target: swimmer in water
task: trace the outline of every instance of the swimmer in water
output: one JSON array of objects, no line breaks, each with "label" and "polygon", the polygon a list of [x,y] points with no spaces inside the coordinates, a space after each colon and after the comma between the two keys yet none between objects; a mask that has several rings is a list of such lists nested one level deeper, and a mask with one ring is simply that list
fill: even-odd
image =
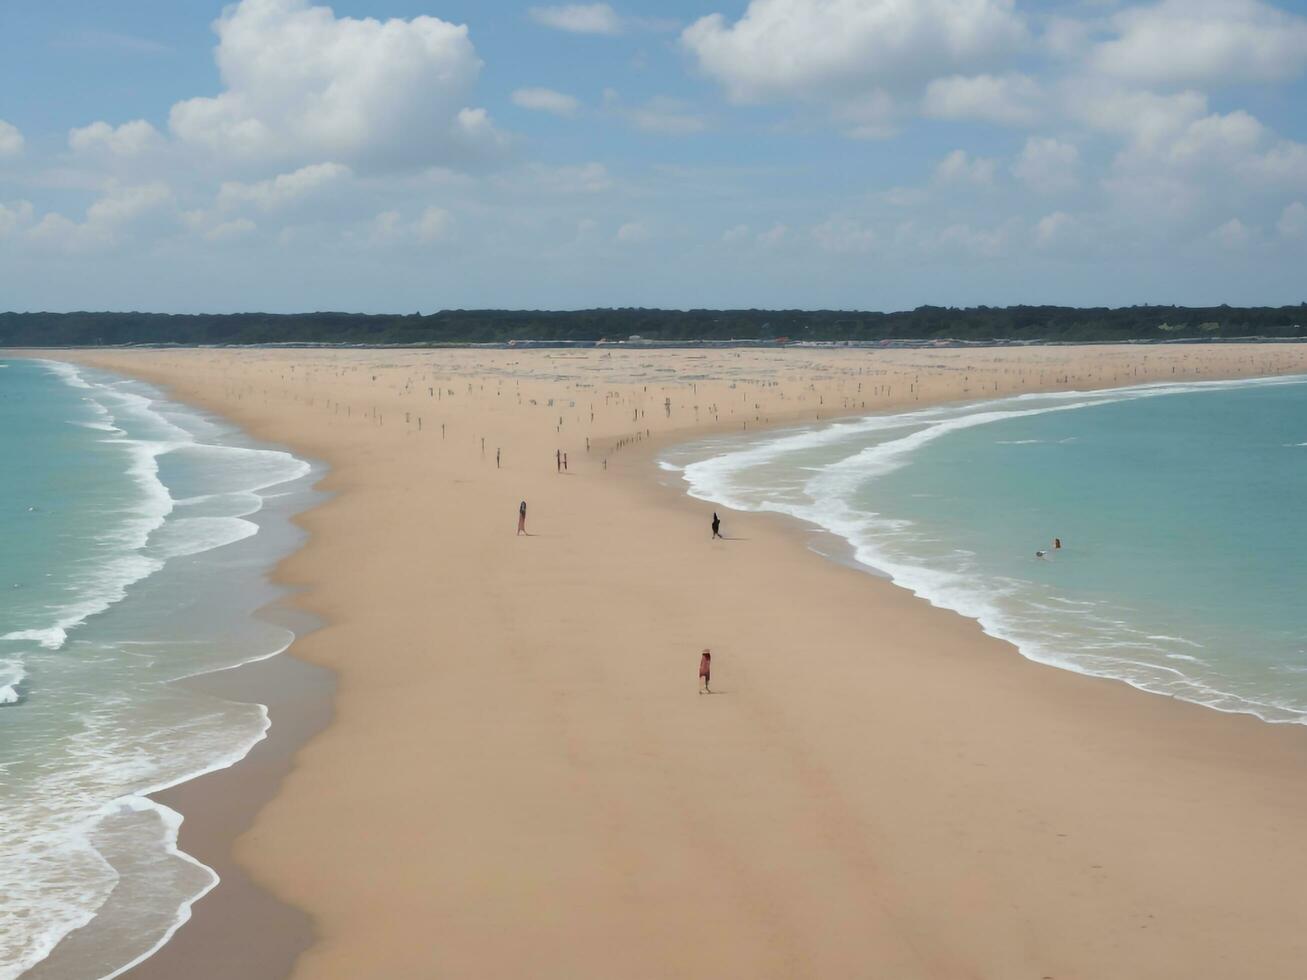
[{"label": "swimmer in water", "polygon": [[1044,550],[1039,550],[1035,552],[1035,557],[1038,559],[1047,559],[1047,552]]}]

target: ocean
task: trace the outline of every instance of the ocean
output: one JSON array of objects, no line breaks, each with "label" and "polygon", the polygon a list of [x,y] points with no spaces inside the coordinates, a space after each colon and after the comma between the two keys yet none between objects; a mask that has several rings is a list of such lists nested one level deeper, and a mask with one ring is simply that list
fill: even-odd
[{"label": "ocean", "polygon": [[51,361],[0,359],[0,703],[0,979],[17,976],[46,957],[61,939],[79,929],[79,976],[114,976],[158,948],[189,915],[190,905],[218,882],[215,873],[175,847],[180,815],[148,799],[147,794],[239,761],[265,734],[270,723],[264,706],[213,698],[173,682],[274,655],[290,645],[292,633],[254,614],[283,593],[267,579],[273,563],[299,546],[302,534],[289,519],[314,501],[319,468],[286,452],[253,442],[224,422],[170,401],[146,384]]},{"label": "ocean", "polygon": [[828,533],[816,536],[816,549],[890,579],[936,605],[968,616],[1032,660],[1095,676],[1114,678],[1146,691],[1283,724],[1307,722],[1307,376],[1224,382],[1148,385],[1104,391],[1029,395],[860,418],[758,435],[718,436],[667,452],[660,465],[694,497],[732,509],[786,514]]}]

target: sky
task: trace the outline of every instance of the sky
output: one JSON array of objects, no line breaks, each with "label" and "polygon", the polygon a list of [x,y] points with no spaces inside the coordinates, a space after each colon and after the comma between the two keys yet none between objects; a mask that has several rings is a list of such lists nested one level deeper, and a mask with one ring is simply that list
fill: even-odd
[{"label": "sky", "polygon": [[0,310],[298,311],[423,312],[459,308],[707,307],[896,310],[924,305],[1278,305],[1307,301],[1307,0],[727,0],[558,4],[485,0],[144,0],[1,0],[0,5]]}]

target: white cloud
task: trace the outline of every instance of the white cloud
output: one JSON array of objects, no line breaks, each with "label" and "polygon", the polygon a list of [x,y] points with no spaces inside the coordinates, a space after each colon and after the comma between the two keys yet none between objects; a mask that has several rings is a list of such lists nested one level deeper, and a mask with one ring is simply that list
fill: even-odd
[{"label": "white cloud", "polygon": [[169,223],[175,218],[175,204],[172,189],[161,181],[142,185],[114,185],[87,209],[84,221],[78,223],[56,212],[49,212],[28,231],[28,236],[36,243],[69,251],[78,251],[111,246],[124,236],[153,223]]},{"label": "white cloud", "polygon": [[[1131,224],[1218,219],[1215,207],[1265,206],[1256,202],[1275,192],[1307,190],[1307,145],[1280,137],[1248,112],[1210,113],[1186,119],[1192,109],[1202,107],[1197,101],[1185,113],[1168,115],[1139,114],[1133,123],[1133,138],[1115,157],[1102,185],[1119,214]],[[1227,221],[1221,234],[1211,236],[1224,245],[1234,245],[1251,240]]]},{"label": "white cloud", "polygon": [[1026,142],[1020,155],[1012,167],[1012,173],[1039,193],[1051,194],[1071,190],[1078,185],[1079,150],[1074,144],[1049,137],[1029,137]]},{"label": "white cloud", "polygon": [[233,208],[245,205],[251,205],[261,210],[270,211],[315,194],[352,176],[350,168],[337,163],[318,163],[301,168],[293,172],[255,183],[225,182],[221,185],[218,196],[218,206],[224,208]]},{"label": "white cloud", "polygon": [[620,243],[631,244],[645,242],[652,236],[646,225],[638,220],[622,224],[617,231],[616,240]]},{"label": "white cloud", "polygon": [[1227,114],[1212,114],[1191,122],[1169,146],[1167,151],[1170,159],[1178,163],[1198,162],[1202,163],[1219,162],[1241,159],[1258,147],[1268,135],[1266,129],[1254,116],[1240,110]]},{"label": "white cloud", "polygon": [[144,120],[135,120],[115,127],[101,120],[87,126],[70,130],[68,140],[70,148],[76,152],[83,153],[102,150],[118,157],[133,157],[162,144],[162,137],[150,123]]},{"label": "white cloud", "polygon": [[623,21],[608,3],[587,4],[573,4],[531,8],[529,14],[532,19],[545,26],[571,33],[607,35],[621,34],[623,27]]},{"label": "white cloud", "polygon": [[1227,249],[1236,250],[1244,248],[1248,245],[1251,235],[1249,230],[1238,218],[1232,218],[1214,230],[1208,237]]},{"label": "white cloud", "polygon": [[1242,169],[1248,175],[1258,180],[1298,187],[1307,187],[1307,145],[1289,140],[1279,140],[1263,153],[1254,155],[1243,162]]},{"label": "white cloud", "polygon": [[252,220],[245,218],[240,218],[234,220],[220,223],[204,232],[204,237],[211,241],[229,241],[248,236],[257,230],[257,226]]},{"label": "white cloud", "polygon": [[1078,221],[1066,212],[1056,211],[1043,216],[1036,224],[1034,232],[1036,244],[1042,248],[1049,248],[1061,243],[1067,238],[1068,234],[1078,227]]},{"label": "white cloud", "polygon": [[750,225],[745,224],[738,224],[728,229],[723,233],[722,240],[727,243],[732,244],[745,242],[750,239],[751,233]]},{"label": "white cloud", "polygon": [[33,220],[34,210],[33,205],[27,201],[13,201],[8,203],[0,202],[0,239],[13,235],[30,224]]},{"label": "white cloud", "polygon": [[1012,0],[751,0],[743,15],[732,24],[720,13],[702,18],[682,31],[681,42],[695,56],[701,69],[726,87],[730,97],[737,102],[759,102],[833,96],[843,98],[881,89],[898,89],[906,83],[924,84],[929,78],[989,65],[1024,41],[1027,32]]},{"label": "white cloud", "polygon": [[0,158],[17,156],[23,151],[25,143],[22,133],[13,125],[4,120],[0,119]]},{"label": "white cloud", "polygon": [[573,116],[579,108],[579,101],[573,96],[546,88],[520,88],[513,92],[511,97],[514,104],[522,108],[550,113],[562,116]]},{"label": "white cloud", "polygon": [[1139,149],[1152,150],[1173,138],[1192,122],[1207,112],[1207,98],[1199,92],[1189,91],[1168,95],[1119,89],[1097,90],[1087,86],[1083,91],[1070,92],[1071,111],[1093,128],[1127,136]]},{"label": "white cloud", "polygon": [[[1242,109],[1225,114],[1215,113],[1186,119],[1188,112],[1156,116],[1141,111],[1133,120],[1134,140],[1116,158],[1112,167],[1118,175],[1205,175],[1210,180],[1238,181],[1233,188],[1252,192],[1263,186],[1307,187],[1307,145],[1279,137],[1257,119]],[[1203,103],[1199,99],[1189,109],[1201,107]],[[1228,192],[1232,187],[1227,183],[1222,192]]]},{"label": "white cloud", "polygon": [[1042,26],[1039,42],[1043,49],[1053,56],[1062,59],[1080,59],[1089,47],[1094,32],[1092,24],[1078,18],[1055,15],[1046,18]]},{"label": "white cloud", "polygon": [[1298,239],[1307,237],[1307,207],[1300,201],[1294,201],[1285,207],[1277,223],[1277,229],[1282,237],[1288,239]]},{"label": "white cloud", "polygon": [[865,252],[876,246],[878,240],[874,230],[851,218],[842,216],[834,216],[811,229],[813,237],[824,250],[835,253],[854,253]]},{"label": "white cloud", "polygon": [[1037,120],[1042,93],[1039,84],[1024,74],[993,75],[983,74],[975,76],[951,76],[934,80],[927,86],[923,103],[923,113],[929,117],[954,120],[975,119],[1005,125],[1028,125]]},{"label": "white cloud", "polygon": [[372,221],[366,244],[374,246],[401,245],[428,245],[447,240],[453,237],[456,222],[453,215],[445,209],[429,205],[413,220],[406,220],[398,210],[389,210],[378,214]]},{"label": "white cloud", "polygon": [[87,223],[103,227],[117,227],[130,223],[170,205],[174,197],[171,190],[165,183],[155,182],[149,184],[134,186],[116,187],[89,207],[87,211]]},{"label": "white cloud", "polygon": [[497,129],[484,108],[463,108],[457,114],[451,132],[457,151],[462,155],[470,154],[476,157],[494,156],[503,153],[511,143],[511,136]]},{"label": "white cloud", "polygon": [[453,230],[454,222],[453,216],[447,210],[437,207],[428,207],[423,212],[415,224],[415,232],[419,241],[427,243],[433,242],[447,238]]},{"label": "white cloud", "polygon": [[959,148],[950,153],[937,165],[935,173],[936,179],[946,183],[966,183],[984,185],[992,183],[995,171],[995,162],[991,159],[971,156]]},{"label": "white cloud", "polygon": [[91,241],[90,236],[78,233],[85,227],[54,211],[45,214],[39,222],[29,230],[28,237],[35,243],[53,248],[73,249],[81,245],[89,245]]},{"label": "white cloud", "polygon": [[781,223],[776,223],[769,229],[760,233],[757,237],[759,244],[768,247],[772,247],[778,245],[784,240],[788,233],[788,227]]},{"label": "white cloud", "polygon": [[1256,0],[1166,0],[1152,5],[1131,7],[1116,14],[1111,20],[1117,36],[1096,46],[1089,60],[1095,71],[1149,85],[1194,85],[1281,81],[1293,78],[1307,68],[1307,20]]},{"label": "white cloud", "polygon": [[224,89],[219,95],[178,102],[170,112],[170,128],[180,140],[226,158],[306,162],[329,159],[372,168],[461,163],[502,148],[503,136],[495,131],[484,111],[465,106],[481,66],[466,29],[428,16],[383,21],[335,16],[330,7],[310,5],[309,0],[243,0],[227,8],[214,26],[219,38],[216,57]]}]

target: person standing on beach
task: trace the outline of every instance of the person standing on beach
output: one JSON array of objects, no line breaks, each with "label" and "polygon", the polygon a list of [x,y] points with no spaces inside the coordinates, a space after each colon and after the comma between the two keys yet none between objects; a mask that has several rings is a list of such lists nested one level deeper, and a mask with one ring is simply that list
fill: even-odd
[{"label": "person standing on beach", "polygon": [[720,519],[716,512],[714,512],[712,522],[712,538],[717,539],[722,537],[720,533]]},{"label": "person standing on beach", "polygon": [[703,685],[701,693],[712,693],[709,686],[710,680],[711,652],[706,647],[702,652],[699,668],[699,676],[702,681]]},{"label": "person standing on beach", "polygon": [[561,450],[556,450],[556,466],[557,472],[561,473],[562,469],[562,455]]},{"label": "person standing on beach", "polygon": [[520,503],[519,510],[519,517],[517,533],[519,535],[526,534],[526,523],[527,505],[524,500]]}]

